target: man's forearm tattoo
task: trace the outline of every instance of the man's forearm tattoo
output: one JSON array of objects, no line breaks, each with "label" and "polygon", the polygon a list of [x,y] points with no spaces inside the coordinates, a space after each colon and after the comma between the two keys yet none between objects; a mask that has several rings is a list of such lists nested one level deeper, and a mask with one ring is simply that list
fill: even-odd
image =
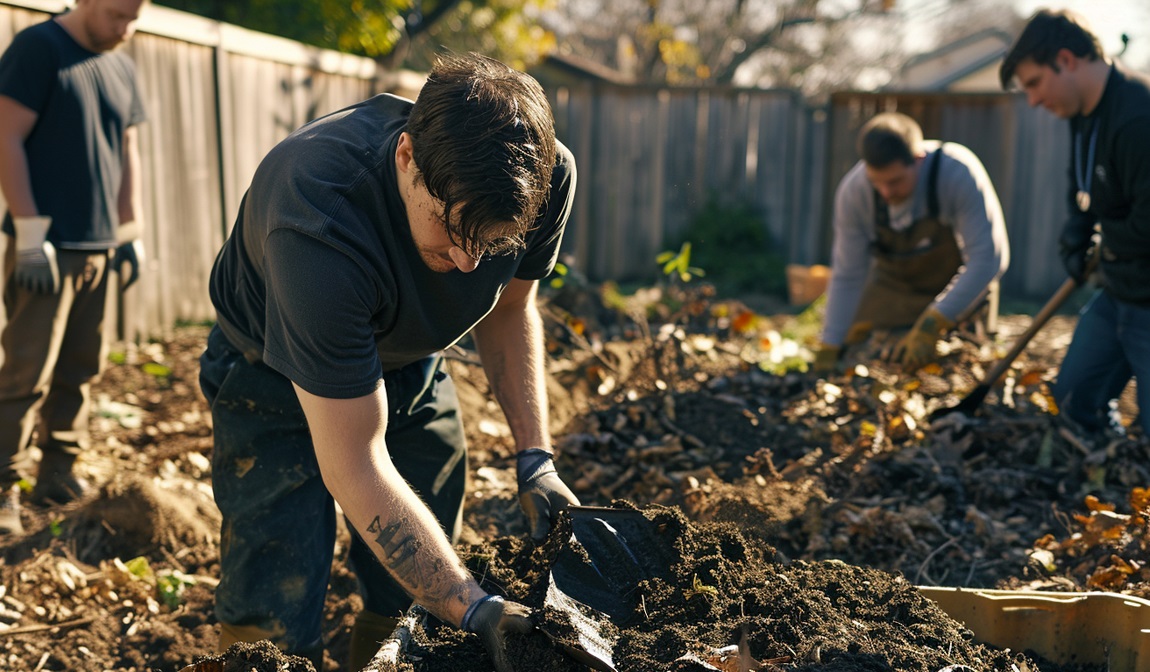
[{"label": "man's forearm tattoo", "polygon": [[466,601],[466,586],[458,585],[454,572],[448,571],[442,560],[424,551],[423,545],[400,520],[383,526],[380,516],[376,516],[368,526],[367,530],[382,550],[381,559],[384,565],[417,601],[439,601],[451,598]]},{"label": "man's forearm tattoo", "polygon": [[411,570],[420,546],[417,540],[409,534],[402,533],[400,522],[394,522],[383,528],[379,517],[377,516],[368,527],[368,531],[375,534],[375,541],[383,548],[383,558],[386,565],[397,572],[405,574]]}]

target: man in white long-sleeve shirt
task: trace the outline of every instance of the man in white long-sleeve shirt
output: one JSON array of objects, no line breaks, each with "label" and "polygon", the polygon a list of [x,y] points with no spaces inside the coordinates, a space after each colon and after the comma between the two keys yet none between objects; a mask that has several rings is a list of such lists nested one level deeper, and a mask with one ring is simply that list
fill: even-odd
[{"label": "man in white long-sleeve shirt", "polygon": [[883,113],[870,120],[860,131],[857,147],[862,158],[844,177],[836,190],[833,227],[832,271],[821,343],[816,353],[815,371],[832,371],[845,346],[863,340],[872,329],[910,329],[895,347],[892,358],[911,371],[935,359],[937,340],[954,327],[958,317],[987,294],[997,292],[997,280],[1009,265],[1008,239],[999,199],[981,162],[969,149],[957,144],[923,140],[921,128],[911,117],[896,113]]}]

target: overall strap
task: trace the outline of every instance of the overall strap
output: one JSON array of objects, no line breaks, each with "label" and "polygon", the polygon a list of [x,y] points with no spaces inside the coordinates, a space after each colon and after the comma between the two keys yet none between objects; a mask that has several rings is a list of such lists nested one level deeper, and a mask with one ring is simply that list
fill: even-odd
[{"label": "overall strap", "polygon": [[940,209],[937,186],[939,169],[943,154],[941,145],[931,156],[931,164],[928,170],[928,191],[927,195],[928,215],[931,219],[939,219]]},{"label": "overall strap", "polygon": [[878,191],[872,188],[874,200],[874,223],[877,230],[890,229],[890,219],[889,206],[881,196]]},{"label": "overall strap", "polygon": [[[937,188],[939,168],[942,156],[942,146],[930,154],[927,160],[931,163],[928,169],[927,200],[928,216],[933,219],[938,219],[940,212],[940,208]],[[876,228],[890,228],[890,221],[889,206],[881,197],[877,190],[872,189],[874,200],[874,221]]]}]

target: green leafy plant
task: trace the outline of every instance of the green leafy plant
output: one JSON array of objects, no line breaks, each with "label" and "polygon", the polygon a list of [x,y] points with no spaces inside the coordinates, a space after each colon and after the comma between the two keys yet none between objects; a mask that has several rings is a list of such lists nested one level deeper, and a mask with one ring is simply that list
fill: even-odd
[{"label": "green leafy plant", "polygon": [[176,570],[167,570],[159,573],[156,578],[157,591],[162,602],[172,610],[181,604],[186,587],[197,584],[195,577]]},{"label": "green leafy plant", "polygon": [[683,242],[678,252],[670,251],[665,251],[656,256],[656,262],[662,265],[663,274],[672,278],[676,277],[683,282],[688,282],[697,277],[705,276],[703,269],[690,265],[692,245],[690,242]]},{"label": "green leafy plant", "polygon": [[166,378],[171,376],[172,372],[171,368],[165,365],[152,361],[144,363],[141,368],[144,373],[156,378]]}]

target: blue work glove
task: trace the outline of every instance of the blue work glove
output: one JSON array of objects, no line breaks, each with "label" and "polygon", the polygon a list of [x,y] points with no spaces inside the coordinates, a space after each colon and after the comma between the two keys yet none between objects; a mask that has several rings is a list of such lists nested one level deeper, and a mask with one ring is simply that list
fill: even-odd
[{"label": "blue work glove", "polygon": [[477,634],[492,660],[497,672],[515,672],[507,657],[506,650],[506,637],[507,633],[526,634],[532,631],[535,626],[531,618],[530,608],[516,602],[506,601],[499,596],[489,595],[478,600],[470,606],[464,617],[461,625],[464,630]]},{"label": "blue work glove", "polygon": [[46,239],[52,220],[49,216],[32,216],[30,217],[14,217],[13,222],[15,231],[16,259],[13,279],[17,285],[31,292],[43,294],[54,294],[60,292],[60,280],[59,269],[54,245]]},{"label": "blue work glove", "polygon": [[519,453],[517,457],[517,477],[520,505],[527,517],[532,538],[537,542],[544,541],[555,518],[560,511],[571,505],[579,505],[579,500],[560,478],[553,462],[553,452],[540,448],[532,448]]},{"label": "blue work glove", "polygon": [[[118,274],[120,278],[121,289],[126,289],[138,280],[140,267],[144,257],[143,242],[137,239],[133,241],[121,243],[116,249],[111,263],[113,268]],[[126,279],[123,268],[125,264],[130,265],[130,272]]]},{"label": "blue work glove", "polygon": [[1083,226],[1081,220],[1075,217],[1070,219],[1063,228],[1059,241],[1061,259],[1070,277],[1080,284],[1085,282],[1087,275],[1088,258],[1093,242],[1093,227]]}]

